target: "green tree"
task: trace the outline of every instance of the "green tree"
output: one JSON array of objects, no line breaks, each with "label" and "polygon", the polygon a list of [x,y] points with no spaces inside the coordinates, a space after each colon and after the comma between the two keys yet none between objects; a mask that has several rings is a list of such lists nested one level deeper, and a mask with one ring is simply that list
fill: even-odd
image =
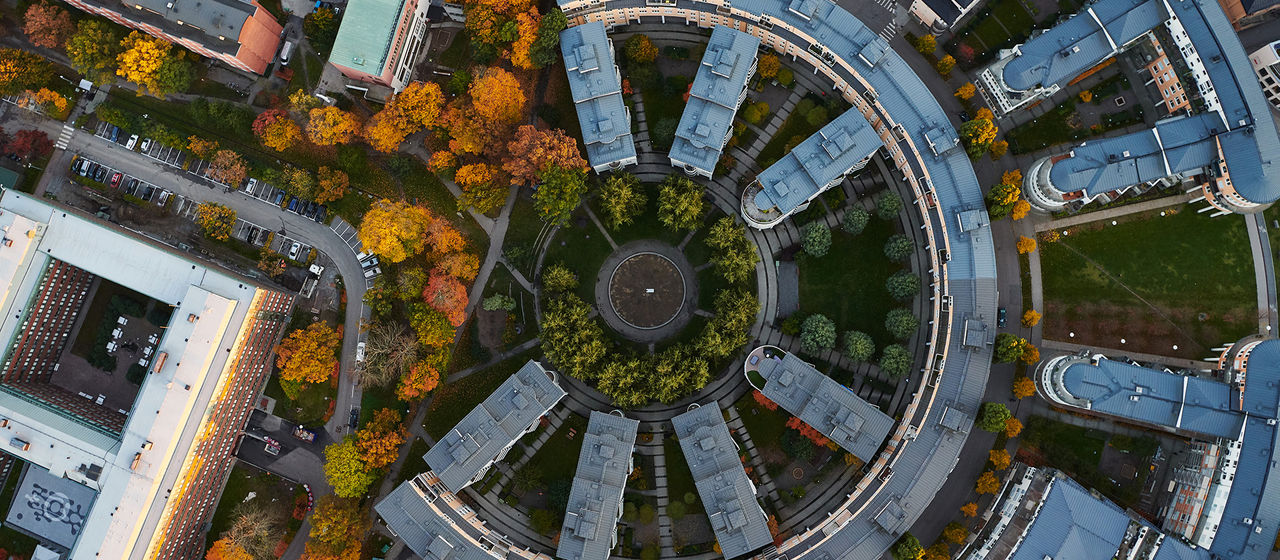
[{"label": "green tree", "polygon": [[806,318],[802,324],[800,338],[802,350],[807,353],[814,354],[833,347],[836,341],[836,327],[833,321],[824,315],[820,314],[812,314]]},{"label": "green tree", "polygon": [[882,351],[879,366],[882,372],[894,378],[901,378],[909,372],[912,362],[912,358],[910,354],[904,346],[897,344],[892,344],[885,347]]},{"label": "green tree", "polygon": [[847,358],[856,362],[868,362],[875,352],[875,344],[871,336],[861,331],[847,331],[844,336],[844,353]]},{"label": "green tree", "polygon": [[890,259],[894,261],[905,261],[914,253],[915,249],[914,244],[910,238],[903,234],[895,234],[886,241],[884,248],[884,254]]},{"label": "green tree", "polygon": [[832,242],[832,238],[830,229],[825,223],[816,221],[808,224],[802,229],[802,249],[809,255],[815,257],[823,257],[829,252]]},{"label": "green tree", "polygon": [[51,63],[36,53],[16,49],[0,48],[0,94],[11,95],[27,90],[35,90],[49,83],[53,76],[53,67]]},{"label": "green tree", "polygon": [[[910,533],[905,533],[892,548],[892,555],[895,560],[920,560],[924,554],[924,549],[918,539]],[[925,37],[933,38],[930,35]]]},{"label": "green tree", "polygon": [[842,229],[848,233],[854,235],[858,235],[864,230],[870,219],[870,214],[865,210],[859,207],[852,207],[842,216],[841,225]]},{"label": "green tree", "polygon": [[581,380],[592,380],[598,375],[597,369],[607,352],[600,323],[590,317],[592,307],[571,293],[549,300],[544,311],[541,326],[541,346],[544,354],[565,373]]},{"label": "green tree", "polygon": [[353,436],[348,436],[340,442],[331,444],[324,449],[325,458],[324,469],[326,479],[334,489],[336,495],[346,498],[352,498],[362,496],[375,479],[375,475],[367,470]]},{"label": "green tree", "polygon": [[549,536],[559,529],[557,515],[552,511],[545,509],[534,509],[530,514],[530,528],[543,535]]},{"label": "green tree", "polygon": [[904,204],[900,196],[895,193],[889,192],[885,192],[876,202],[876,214],[881,220],[891,221],[897,218],[899,213],[903,210]]},{"label": "green tree", "polygon": [[102,84],[109,84],[115,81],[116,73],[117,57],[122,50],[120,43],[122,38],[107,21],[98,19],[84,19],[78,25],[76,31],[67,41],[65,49],[73,68],[92,81]]},{"label": "green tree", "polygon": [[601,205],[601,211],[605,225],[611,229],[616,230],[625,225],[631,224],[635,217],[643,213],[647,205],[647,197],[639,185],[639,181],[635,176],[628,173],[617,173],[606,178],[601,187],[599,200]]},{"label": "green tree", "polygon": [[987,402],[982,405],[976,424],[979,428],[985,431],[996,433],[1004,431],[1008,420],[1012,418],[1012,414],[1005,404],[993,402]]},{"label": "green tree", "polygon": [[562,225],[568,222],[569,218],[588,189],[583,170],[552,166],[542,172],[540,186],[533,196],[536,208],[542,219],[548,222]]},{"label": "green tree", "polygon": [[906,301],[911,299],[919,293],[920,289],[920,278],[908,270],[902,270],[889,277],[886,281],[886,289],[894,299],[901,301]]},{"label": "green tree", "polygon": [[1025,339],[1010,333],[998,333],[995,340],[994,358],[997,363],[1011,363],[1020,359],[1027,350],[1029,346],[1029,342]]},{"label": "green tree", "polygon": [[327,57],[335,41],[339,26],[339,19],[335,11],[331,8],[322,7],[311,12],[303,18],[303,29],[309,44],[323,57]]},{"label": "green tree", "polygon": [[560,32],[566,28],[568,20],[559,8],[553,8],[542,16],[536,37],[530,51],[530,58],[536,68],[543,68],[554,64],[560,60],[561,55],[559,45]]},{"label": "green tree", "polygon": [[1021,194],[1021,189],[1019,184],[1002,183],[993,186],[986,196],[986,199],[990,218],[994,220],[1003,218],[1010,215],[1016,203],[1020,200]]},{"label": "green tree", "polygon": [[813,127],[819,127],[828,122],[829,120],[828,113],[825,107],[819,106],[808,111],[805,116],[807,124]]},{"label": "green tree", "polygon": [[659,120],[650,131],[650,136],[651,142],[654,148],[660,150],[665,150],[670,148],[673,142],[679,122],[677,119],[668,117]]},{"label": "green tree", "polygon": [[703,355],[713,358],[722,358],[730,355],[749,341],[750,337],[749,329],[754,322],[759,308],[759,303],[753,292],[743,289],[733,289],[717,292],[713,305],[714,316],[706,325],[695,343]]},{"label": "green tree", "polygon": [[572,291],[578,286],[578,279],[575,273],[574,273],[562,264],[553,264],[544,269],[542,275],[543,289],[553,294]]},{"label": "green tree", "polygon": [[727,216],[719,219],[710,229],[705,241],[713,250],[711,261],[717,273],[732,284],[745,281],[754,273],[759,257],[754,244],[746,236],[745,229],[736,223],[733,218]]},{"label": "green tree", "polygon": [[173,93],[187,91],[195,78],[196,72],[194,65],[185,56],[178,55],[167,57],[160,66],[155,77],[155,88],[151,91],[155,93]]},{"label": "green tree", "polygon": [[919,329],[920,321],[909,308],[902,307],[891,310],[886,316],[885,323],[886,330],[897,339],[902,340],[906,340]]},{"label": "green tree", "polygon": [[670,175],[662,183],[659,192],[658,218],[668,228],[674,230],[684,229],[689,230],[696,229],[701,222],[706,209],[707,203],[703,196],[703,188],[698,184],[685,177]]}]

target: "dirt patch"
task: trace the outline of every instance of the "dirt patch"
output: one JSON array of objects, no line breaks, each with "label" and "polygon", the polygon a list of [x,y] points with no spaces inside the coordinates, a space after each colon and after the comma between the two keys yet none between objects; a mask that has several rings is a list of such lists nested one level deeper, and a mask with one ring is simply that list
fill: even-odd
[{"label": "dirt patch", "polygon": [[504,344],[503,340],[507,319],[507,312],[500,310],[489,311],[485,310],[478,310],[477,316],[478,342],[492,353],[496,354],[502,350]]},{"label": "dirt patch", "polygon": [[1162,309],[1164,317],[1143,304],[1125,305],[1113,302],[1099,303],[1085,303],[1069,306],[1060,303],[1046,302],[1044,338],[1107,348],[1128,349],[1138,352],[1196,360],[1212,354],[1211,347],[1238,339],[1243,333],[1229,331],[1228,325],[1236,325],[1249,316],[1250,308],[1240,307],[1217,316],[1192,308]]}]

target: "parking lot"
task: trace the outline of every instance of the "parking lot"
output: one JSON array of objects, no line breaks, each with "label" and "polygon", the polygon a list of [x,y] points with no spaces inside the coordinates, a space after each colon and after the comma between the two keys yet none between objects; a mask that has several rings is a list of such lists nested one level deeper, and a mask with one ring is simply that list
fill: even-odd
[{"label": "parking lot", "polygon": [[76,155],[72,162],[70,172],[88,180],[119,190],[125,194],[159,206],[164,206],[174,194],[169,191],[119,171],[109,166]]}]

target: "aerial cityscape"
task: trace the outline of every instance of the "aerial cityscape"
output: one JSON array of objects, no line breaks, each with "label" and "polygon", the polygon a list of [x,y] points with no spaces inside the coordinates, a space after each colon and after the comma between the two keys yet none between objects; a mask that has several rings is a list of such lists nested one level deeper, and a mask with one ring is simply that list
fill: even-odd
[{"label": "aerial cityscape", "polygon": [[0,51],[0,340],[0,560],[1260,560],[1280,557],[1280,205],[1280,0],[87,0],[5,0]]}]

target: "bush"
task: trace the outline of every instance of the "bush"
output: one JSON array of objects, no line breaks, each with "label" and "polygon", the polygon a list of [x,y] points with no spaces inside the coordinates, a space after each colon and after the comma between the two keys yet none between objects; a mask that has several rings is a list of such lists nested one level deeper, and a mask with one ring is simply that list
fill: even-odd
[{"label": "bush", "polygon": [[802,350],[808,353],[816,353],[833,347],[836,341],[836,327],[832,320],[821,314],[813,314],[804,320],[800,334]]},{"label": "bush", "polygon": [[650,132],[650,138],[653,144],[656,149],[669,149],[674,140],[679,121],[674,118],[665,118],[658,121]]},{"label": "bush", "polygon": [[920,321],[909,308],[897,308],[892,310],[886,315],[885,324],[886,329],[896,338],[900,340],[907,340],[920,327]]},{"label": "bush", "polygon": [[670,502],[666,509],[667,516],[675,521],[681,520],[686,514],[686,507],[684,503],[680,502]]},{"label": "bush", "polygon": [[576,275],[562,264],[556,264],[547,267],[542,274],[542,280],[543,288],[552,293],[558,293],[572,291],[578,286],[578,279]]},{"label": "bush", "polygon": [[894,261],[905,261],[914,253],[915,247],[910,238],[903,234],[895,234],[886,241],[884,248],[884,254],[890,259]]},{"label": "bush", "polygon": [[649,504],[645,504],[639,507],[638,515],[640,523],[645,524],[653,523],[656,513],[654,507]]},{"label": "bush", "polygon": [[896,193],[886,192],[876,201],[876,210],[877,216],[883,220],[889,221],[896,219],[904,207],[903,201]]},{"label": "bush", "polygon": [[489,311],[501,310],[506,311],[511,311],[515,309],[516,305],[516,301],[511,297],[504,294],[494,294],[494,295],[483,299],[482,304],[484,310]]},{"label": "bush", "polygon": [[777,72],[776,80],[784,87],[790,87],[794,82],[794,75],[791,69],[784,67]]},{"label": "bush", "polygon": [[805,253],[814,257],[824,257],[829,251],[832,244],[832,238],[830,229],[825,223],[819,222],[811,222],[805,226],[802,232],[802,247]]},{"label": "bush", "polygon": [[919,277],[907,270],[902,270],[889,277],[886,281],[886,289],[895,300],[902,301],[906,301],[911,299],[919,293],[920,289],[920,281]]},{"label": "bush", "polygon": [[881,371],[890,376],[896,378],[902,377],[908,373],[911,367],[912,359],[910,354],[903,345],[896,344],[892,344],[883,349],[879,365]]},{"label": "bush", "polygon": [[795,430],[785,430],[781,439],[781,447],[785,454],[791,458],[803,461],[810,460],[814,454],[814,443]]},{"label": "bush", "polygon": [[865,210],[859,207],[849,208],[842,218],[841,222],[841,226],[844,231],[852,235],[858,235],[864,230],[870,219],[870,214]]},{"label": "bush", "polygon": [[694,492],[686,492],[682,497],[682,502],[688,505],[692,505],[696,503],[698,498]]},{"label": "bush", "polygon": [[827,110],[823,107],[816,107],[805,114],[806,122],[811,126],[818,127],[828,122],[829,121]]},{"label": "bush", "polygon": [[845,340],[844,353],[847,358],[856,362],[866,362],[873,356],[875,349],[875,345],[873,340],[870,335],[860,331],[850,331],[845,333]]},{"label": "bush", "polygon": [[530,513],[530,527],[539,533],[545,535],[550,535],[557,529],[556,516],[551,510],[537,509]]},{"label": "bush", "polygon": [[131,383],[137,385],[141,385],[145,378],[147,372],[147,368],[136,363],[133,363],[128,369],[126,373],[126,379]]},{"label": "bush", "polygon": [[993,402],[987,402],[982,405],[976,424],[979,428],[985,431],[996,433],[1001,432],[1005,430],[1007,421],[1012,418],[1012,414],[1004,404]]}]

